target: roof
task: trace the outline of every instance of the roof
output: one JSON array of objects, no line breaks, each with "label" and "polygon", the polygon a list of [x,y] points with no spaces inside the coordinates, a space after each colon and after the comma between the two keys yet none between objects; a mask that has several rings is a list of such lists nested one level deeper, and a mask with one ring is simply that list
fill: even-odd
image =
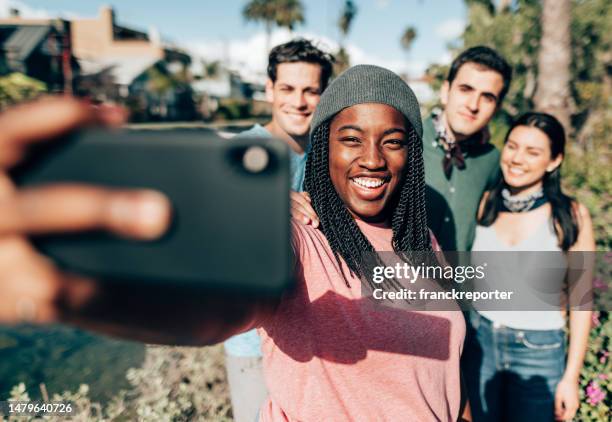
[{"label": "roof", "polygon": [[107,57],[96,60],[78,60],[83,74],[94,74],[107,71],[114,77],[115,83],[122,85],[129,85],[149,68],[153,67],[156,63],[160,61],[159,58],[151,56],[138,56],[134,57]]},{"label": "roof", "polygon": [[15,59],[22,61],[27,59],[35,48],[45,39],[51,29],[51,26],[23,26],[16,29],[4,43],[3,47],[5,51],[10,51],[15,54]]}]

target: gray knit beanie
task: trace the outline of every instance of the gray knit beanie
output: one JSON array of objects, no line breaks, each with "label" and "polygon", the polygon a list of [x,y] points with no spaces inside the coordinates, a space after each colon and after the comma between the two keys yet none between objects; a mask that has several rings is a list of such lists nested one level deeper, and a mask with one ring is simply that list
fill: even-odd
[{"label": "gray knit beanie", "polygon": [[379,103],[388,105],[400,111],[407,119],[413,127],[420,138],[422,138],[422,124],[419,105],[415,95],[412,90],[398,75],[387,69],[372,65],[357,65],[348,69],[332,81],[323,93],[314,114],[311,124],[311,137],[318,126],[345,108],[358,104],[369,103]]}]

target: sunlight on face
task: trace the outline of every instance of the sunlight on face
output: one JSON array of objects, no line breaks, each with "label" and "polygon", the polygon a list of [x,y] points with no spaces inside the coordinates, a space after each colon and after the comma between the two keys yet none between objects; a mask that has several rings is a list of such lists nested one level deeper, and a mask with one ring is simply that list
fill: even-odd
[{"label": "sunlight on face", "polygon": [[395,108],[382,104],[367,103],[352,106],[341,111],[333,120],[330,127],[329,150],[329,166],[331,179],[337,192],[350,211],[357,218],[366,221],[383,221],[387,219],[386,207],[400,185],[408,157],[408,128],[404,116]]},{"label": "sunlight on face", "polygon": [[462,65],[457,73],[455,78],[450,85],[446,81],[441,92],[441,100],[444,107],[444,114],[449,127],[459,141],[473,135],[483,129],[489,122],[497,109],[499,97],[504,85],[503,76],[497,72],[473,63],[468,62]]},{"label": "sunlight on face", "polygon": [[297,62],[293,63],[282,63],[277,66],[277,78],[273,83],[269,79],[266,85],[266,98],[272,105],[272,123],[275,129],[293,137],[300,137],[308,134],[313,114],[321,95],[321,66],[314,63]]},{"label": "sunlight on face", "polygon": [[533,190],[539,189],[542,184],[542,180],[547,171],[550,172],[560,165],[563,157],[560,155],[554,159],[551,157],[550,140],[544,132],[534,127],[526,126],[517,126],[510,133],[502,151],[501,158],[501,167],[505,182],[511,187],[519,189],[533,188]]}]

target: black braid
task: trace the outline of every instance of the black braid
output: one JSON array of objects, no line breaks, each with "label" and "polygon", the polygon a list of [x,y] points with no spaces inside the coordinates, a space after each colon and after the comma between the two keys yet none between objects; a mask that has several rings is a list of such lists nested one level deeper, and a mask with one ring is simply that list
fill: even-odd
[{"label": "black braid", "polygon": [[[424,261],[429,264],[433,263],[433,255],[425,253],[432,251],[431,240],[427,223],[425,200],[425,178],[422,142],[414,130],[410,130],[408,137],[409,141],[408,148],[409,159],[401,188],[398,202],[392,217],[393,248],[405,261],[415,263]],[[414,255],[409,252],[419,252]]]},{"label": "black braid", "polygon": [[[352,274],[362,278],[369,273],[369,267],[362,258],[362,253],[375,252],[374,248],[361,231],[333,186],[329,171],[329,129],[330,121],[328,120],[316,128],[311,138],[312,144],[306,165],[304,185],[305,189],[310,195],[313,207],[319,217],[321,230],[327,239],[339,265],[342,269],[340,258],[344,260]],[[394,210],[392,218],[393,248],[395,252],[418,251],[431,251],[431,243],[426,221],[424,169],[421,139],[410,126],[408,160],[405,174],[399,188],[399,194],[394,201]],[[345,283],[350,287],[346,276]]]}]

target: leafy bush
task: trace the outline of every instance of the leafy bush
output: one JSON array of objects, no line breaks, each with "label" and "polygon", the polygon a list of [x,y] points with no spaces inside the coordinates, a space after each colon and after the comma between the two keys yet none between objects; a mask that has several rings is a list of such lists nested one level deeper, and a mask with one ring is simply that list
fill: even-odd
[{"label": "leafy bush", "polygon": [[[200,348],[186,348],[149,346],[142,368],[128,370],[126,376],[132,388],[120,391],[105,405],[91,400],[89,396],[89,387],[83,384],[74,392],[67,391],[49,396],[42,385],[44,401],[71,401],[76,409],[72,420],[78,422],[125,422],[130,421],[151,422],[166,421],[177,422],[199,420],[232,421],[232,416],[226,379],[222,344],[214,347]],[[31,400],[24,383],[20,383],[11,390],[9,400]],[[8,422],[32,422],[41,420],[33,417],[11,417]],[[65,421],[65,417],[53,416],[42,419],[51,422]],[[0,422],[4,421],[0,415]]]},{"label": "leafy bush", "polygon": [[250,118],[252,114],[251,111],[251,104],[248,100],[222,99],[220,102],[219,107],[215,114],[219,118],[223,120],[234,120],[241,119]]},{"label": "leafy bush", "polygon": [[13,104],[32,99],[46,91],[46,87],[45,83],[29,77],[21,73],[12,73],[2,77],[0,77],[0,109]]},{"label": "leafy bush", "polygon": [[580,407],[576,418],[581,421],[608,421],[612,410],[612,362],[610,358],[611,348],[610,339],[612,335],[612,320],[610,320],[608,312],[594,312],[593,317],[593,326],[589,340],[589,346],[585,362],[585,366],[582,372],[580,382],[581,390]]}]

